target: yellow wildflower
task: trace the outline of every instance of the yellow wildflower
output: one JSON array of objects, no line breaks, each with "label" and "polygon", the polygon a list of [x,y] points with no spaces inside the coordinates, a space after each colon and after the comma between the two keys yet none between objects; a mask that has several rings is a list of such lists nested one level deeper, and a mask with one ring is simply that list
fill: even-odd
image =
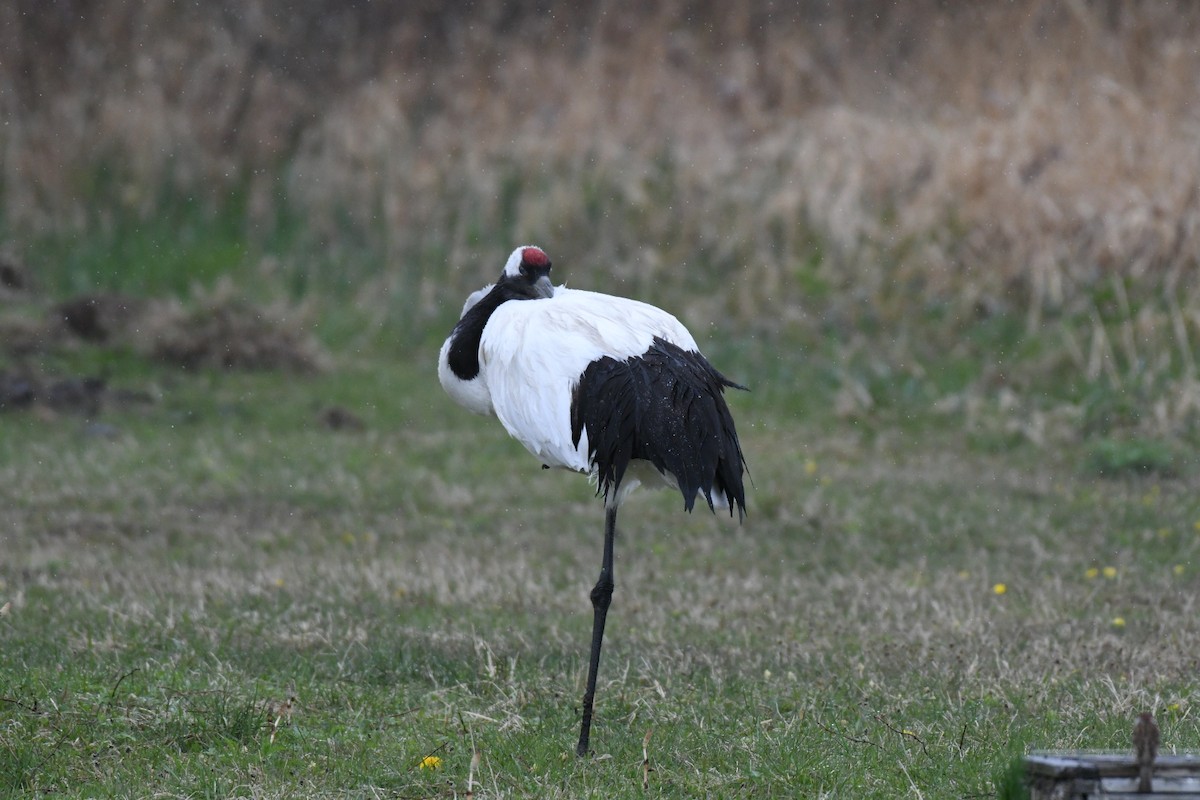
[{"label": "yellow wildflower", "polygon": [[808,459],[805,463],[804,467],[806,475],[812,476],[817,472],[818,468],[816,461],[812,459]]},{"label": "yellow wildflower", "polygon": [[992,588],[993,592],[997,595],[1002,595],[1007,592],[1007,588],[1006,584],[1002,583],[996,583]]},{"label": "yellow wildflower", "polygon": [[1103,568],[1102,573],[1106,579],[1112,579],[1116,577],[1117,573],[1117,569],[1111,566],[1107,566]]},{"label": "yellow wildflower", "polygon": [[440,768],[442,763],[442,759],[435,755],[429,755],[422,759],[419,765],[420,769],[426,769],[435,770]]},{"label": "yellow wildflower", "polygon": [[1125,619],[1119,616],[1112,619],[1112,624],[1114,627],[1121,628],[1125,627],[1126,623]]},{"label": "yellow wildflower", "polygon": [[1099,576],[1099,569],[1095,567],[1089,567],[1085,572],[1085,577],[1089,579],[1093,579]]},{"label": "yellow wildflower", "polygon": [[1183,564],[1176,564],[1173,568],[1173,572],[1176,576],[1180,576],[1184,574],[1185,568]]}]

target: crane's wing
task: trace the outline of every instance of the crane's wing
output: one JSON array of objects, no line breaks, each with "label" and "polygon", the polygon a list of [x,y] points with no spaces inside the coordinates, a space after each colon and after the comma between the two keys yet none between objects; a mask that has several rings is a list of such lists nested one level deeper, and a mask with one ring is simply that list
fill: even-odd
[{"label": "crane's wing", "polygon": [[657,337],[688,351],[699,350],[693,337],[674,316],[651,305],[633,300],[585,291],[558,288],[553,298],[503,303],[491,317],[480,341],[480,362],[495,413],[508,432],[545,464],[591,473],[586,432],[577,444],[572,441],[571,408],[574,391],[589,364],[606,357],[623,360],[648,353]]}]

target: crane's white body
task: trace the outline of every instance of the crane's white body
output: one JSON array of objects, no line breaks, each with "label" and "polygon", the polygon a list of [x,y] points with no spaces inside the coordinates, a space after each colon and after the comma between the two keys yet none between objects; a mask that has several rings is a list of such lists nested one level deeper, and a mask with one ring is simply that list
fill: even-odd
[{"label": "crane's white body", "polygon": [[[439,378],[445,390],[457,402],[475,413],[496,416],[511,436],[546,465],[587,473],[592,472],[586,430],[577,445],[571,441],[570,409],[573,394],[585,369],[594,361],[607,356],[621,360],[643,355],[657,337],[691,351],[699,350],[689,331],[672,315],[652,305],[635,300],[559,286],[550,298],[502,304],[491,316],[483,332],[479,349],[480,373],[474,380],[464,381],[453,374],[447,363],[450,340],[445,343],[439,356]],[[621,496],[649,477],[658,476],[670,487],[675,483],[647,464],[635,463]],[[490,286],[471,295],[464,307],[464,315]]]}]

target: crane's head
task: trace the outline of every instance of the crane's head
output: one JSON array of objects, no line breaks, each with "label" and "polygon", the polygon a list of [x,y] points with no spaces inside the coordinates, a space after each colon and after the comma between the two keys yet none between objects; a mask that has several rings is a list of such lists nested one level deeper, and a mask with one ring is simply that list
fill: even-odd
[{"label": "crane's head", "polygon": [[554,289],[549,277],[551,262],[546,253],[538,246],[526,245],[515,249],[506,263],[500,280],[514,286],[530,299],[547,298],[554,296]]}]

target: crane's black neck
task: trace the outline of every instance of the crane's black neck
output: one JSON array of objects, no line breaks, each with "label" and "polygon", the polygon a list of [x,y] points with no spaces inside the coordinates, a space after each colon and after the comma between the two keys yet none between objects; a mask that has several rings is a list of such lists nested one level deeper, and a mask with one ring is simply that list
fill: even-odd
[{"label": "crane's black neck", "polygon": [[488,293],[463,315],[451,333],[451,343],[448,355],[448,365],[456,377],[464,381],[474,380],[480,372],[479,351],[482,334],[493,313],[505,302],[512,300],[524,300],[537,299],[538,295],[532,293],[527,282],[503,277]]}]

